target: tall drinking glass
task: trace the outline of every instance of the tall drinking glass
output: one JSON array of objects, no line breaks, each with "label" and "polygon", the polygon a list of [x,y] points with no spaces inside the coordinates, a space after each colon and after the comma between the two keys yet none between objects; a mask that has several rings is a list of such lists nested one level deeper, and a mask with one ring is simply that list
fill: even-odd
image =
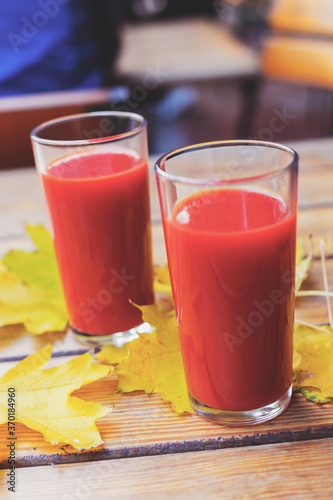
[{"label": "tall drinking glass", "polygon": [[151,231],[148,184],[146,122],[140,115],[121,112],[96,112],[64,117],[44,123],[35,129],[31,135],[36,166],[41,178],[50,216],[56,255],[69,315],[72,330],[79,340],[93,344],[112,343],[119,345],[135,336],[137,327],[142,323],[141,313],[131,302],[141,305],[153,302],[153,276],[151,242]]},{"label": "tall drinking glass", "polygon": [[167,252],[184,366],[190,400],[193,408],[201,416],[219,423],[234,424],[255,424],[275,417],[285,409],[290,401],[292,389],[292,369],[296,230],[298,156],[293,150],[277,144],[253,141],[230,141],[196,145],[172,152],[159,159],[155,167],[159,193]]}]

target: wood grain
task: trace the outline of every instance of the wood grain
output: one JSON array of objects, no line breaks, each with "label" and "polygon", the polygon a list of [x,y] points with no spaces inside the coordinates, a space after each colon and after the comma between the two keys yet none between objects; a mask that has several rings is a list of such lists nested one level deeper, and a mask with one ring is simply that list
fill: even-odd
[{"label": "wood grain", "polygon": [[[117,394],[117,380],[114,375],[88,385],[72,394],[86,400],[99,402],[115,408],[112,413],[97,422],[104,444],[95,449],[79,452],[67,445],[51,445],[45,442],[41,434],[29,429],[21,424],[17,424],[16,435],[18,439],[16,453],[18,467],[56,463],[64,463],[81,462],[112,458],[123,458],[136,456],[153,455],[236,447],[289,441],[308,440],[333,436],[333,404],[317,405],[308,401],[299,393],[294,394],[290,407],[278,418],[270,422],[250,427],[226,427],[210,423],[195,415],[175,415],[169,403],[164,403],[159,394],[147,395],[138,391],[128,394]],[[0,426],[0,463],[2,468],[7,468],[8,448],[6,450],[7,426]],[[67,360],[59,358],[58,362]]]},{"label": "wood grain", "polygon": [[124,460],[107,460],[84,464],[64,464],[17,470],[17,490],[15,494],[7,491],[5,485],[6,471],[0,471],[0,491],[2,499],[31,500],[49,500],[100,499],[144,500],[155,499],[185,499],[189,497],[199,500],[204,498],[230,500],[274,500],[278,499],[329,500],[333,497],[333,439],[325,439],[309,442],[297,442],[241,448],[163,455],[151,457],[132,458]]},{"label": "wood grain", "polygon": [[[109,463],[116,467],[96,490],[100,498],[110,498],[121,495],[125,498],[152,498],[183,497],[188,494],[221,499],[221,491],[225,498],[293,498],[294,491],[301,492],[300,498],[332,498],[332,492],[327,478],[331,470],[332,443],[333,431],[333,404],[320,406],[309,402],[299,393],[294,394],[290,407],[278,419],[258,426],[229,428],[212,424],[194,415],[179,416],[157,395],[147,395],[140,392],[125,395],[117,394],[117,378],[113,375],[77,391],[76,395],[90,401],[97,401],[114,407],[114,411],[97,423],[105,444],[93,450],[78,452],[62,444],[51,446],[36,432],[17,423],[17,461],[22,498],[46,498],[59,498],[59,494],[69,494],[71,498],[79,498],[73,488],[101,464]],[[323,289],[318,248],[319,238],[328,237],[327,252],[329,257],[327,263],[329,283],[333,284],[333,195],[331,191],[333,176],[333,139],[292,144],[300,155],[300,177],[298,230],[299,236],[304,237],[310,232],[315,236],[315,259],[304,287]],[[0,254],[12,248],[28,249],[32,247],[24,232],[24,223],[46,223],[47,217],[37,176],[33,169],[0,172]],[[51,363],[61,363],[86,349],[68,335],[52,333],[39,336],[29,335],[20,325],[0,329],[0,375],[16,364],[17,360],[41,347],[50,341],[54,343],[57,356]],[[165,263],[165,251],[155,182],[151,164],[151,194],[153,229],[154,261],[161,264]],[[297,318],[323,323],[328,322],[324,299],[297,299]],[[3,424],[0,428],[0,466],[6,469],[8,465],[7,427]],[[38,465],[64,464],[43,469],[45,475],[40,474]],[[33,486],[29,486],[27,473],[31,472],[30,478],[35,478]],[[85,464],[68,465],[76,462],[92,462]],[[0,478],[3,488],[5,473]]]},{"label": "wood grain", "polygon": [[327,257],[332,257],[333,241],[333,207],[328,207],[326,208],[310,208],[306,210],[299,210],[297,218],[297,233],[299,238],[303,239],[304,250],[307,251],[307,240],[309,235],[312,235],[313,251],[315,258],[318,258],[320,254],[320,250],[319,245],[321,240],[325,239],[326,243],[325,247]]}]

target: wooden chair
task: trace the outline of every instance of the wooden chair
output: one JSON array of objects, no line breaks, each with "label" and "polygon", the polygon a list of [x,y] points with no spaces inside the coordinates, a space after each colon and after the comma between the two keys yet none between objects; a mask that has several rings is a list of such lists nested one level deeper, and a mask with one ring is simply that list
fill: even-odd
[{"label": "wooden chair", "polygon": [[34,163],[30,139],[30,133],[36,126],[45,121],[62,116],[72,114],[83,112],[92,107],[97,106],[110,101],[112,96],[110,89],[95,89],[84,91],[70,91],[25,95],[16,97],[4,98],[0,98],[0,129],[1,133],[0,150],[0,169],[21,166],[30,166]]}]

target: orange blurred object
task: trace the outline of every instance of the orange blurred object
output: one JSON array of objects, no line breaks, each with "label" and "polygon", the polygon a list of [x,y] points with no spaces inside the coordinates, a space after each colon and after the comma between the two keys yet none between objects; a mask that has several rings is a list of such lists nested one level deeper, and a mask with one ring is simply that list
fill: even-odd
[{"label": "orange blurred object", "polygon": [[273,31],[263,43],[262,62],[263,73],[268,77],[316,86],[333,89],[333,2],[328,0],[278,0],[273,5],[268,20]]}]

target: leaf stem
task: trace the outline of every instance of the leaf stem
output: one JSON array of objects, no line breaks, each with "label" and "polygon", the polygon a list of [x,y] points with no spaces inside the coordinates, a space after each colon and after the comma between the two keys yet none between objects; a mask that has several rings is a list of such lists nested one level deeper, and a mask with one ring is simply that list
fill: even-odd
[{"label": "leaf stem", "polygon": [[298,276],[296,273],[296,279],[295,290],[297,294],[306,276],[312,261],[313,253],[312,235],[309,235],[308,239],[309,243],[309,250],[308,257],[302,261],[300,265],[298,267]]},{"label": "leaf stem", "polygon": [[[316,290],[303,290],[296,292],[296,297],[312,297],[310,296],[319,297],[327,297],[327,293],[326,291]],[[329,297],[333,297],[333,292],[328,292]]]},{"label": "leaf stem", "polygon": [[295,323],[300,324],[300,325],[308,327],[312,329],[318,330],[327,334],[331,332],[329,332],[324,328],[320,326],[295,318]]},{"label": "leaf stem", "polygon": [[326,266],[325,249],[325,244],[323,239],[321,239],[320,242],[320,248],[321,262],[323,278],[325,290],[327,308],[328,310],[329,323],[332,329],[333,329],[333,321],[331,304],[330,299],[330,295],[328,283],[328,279]]}]

